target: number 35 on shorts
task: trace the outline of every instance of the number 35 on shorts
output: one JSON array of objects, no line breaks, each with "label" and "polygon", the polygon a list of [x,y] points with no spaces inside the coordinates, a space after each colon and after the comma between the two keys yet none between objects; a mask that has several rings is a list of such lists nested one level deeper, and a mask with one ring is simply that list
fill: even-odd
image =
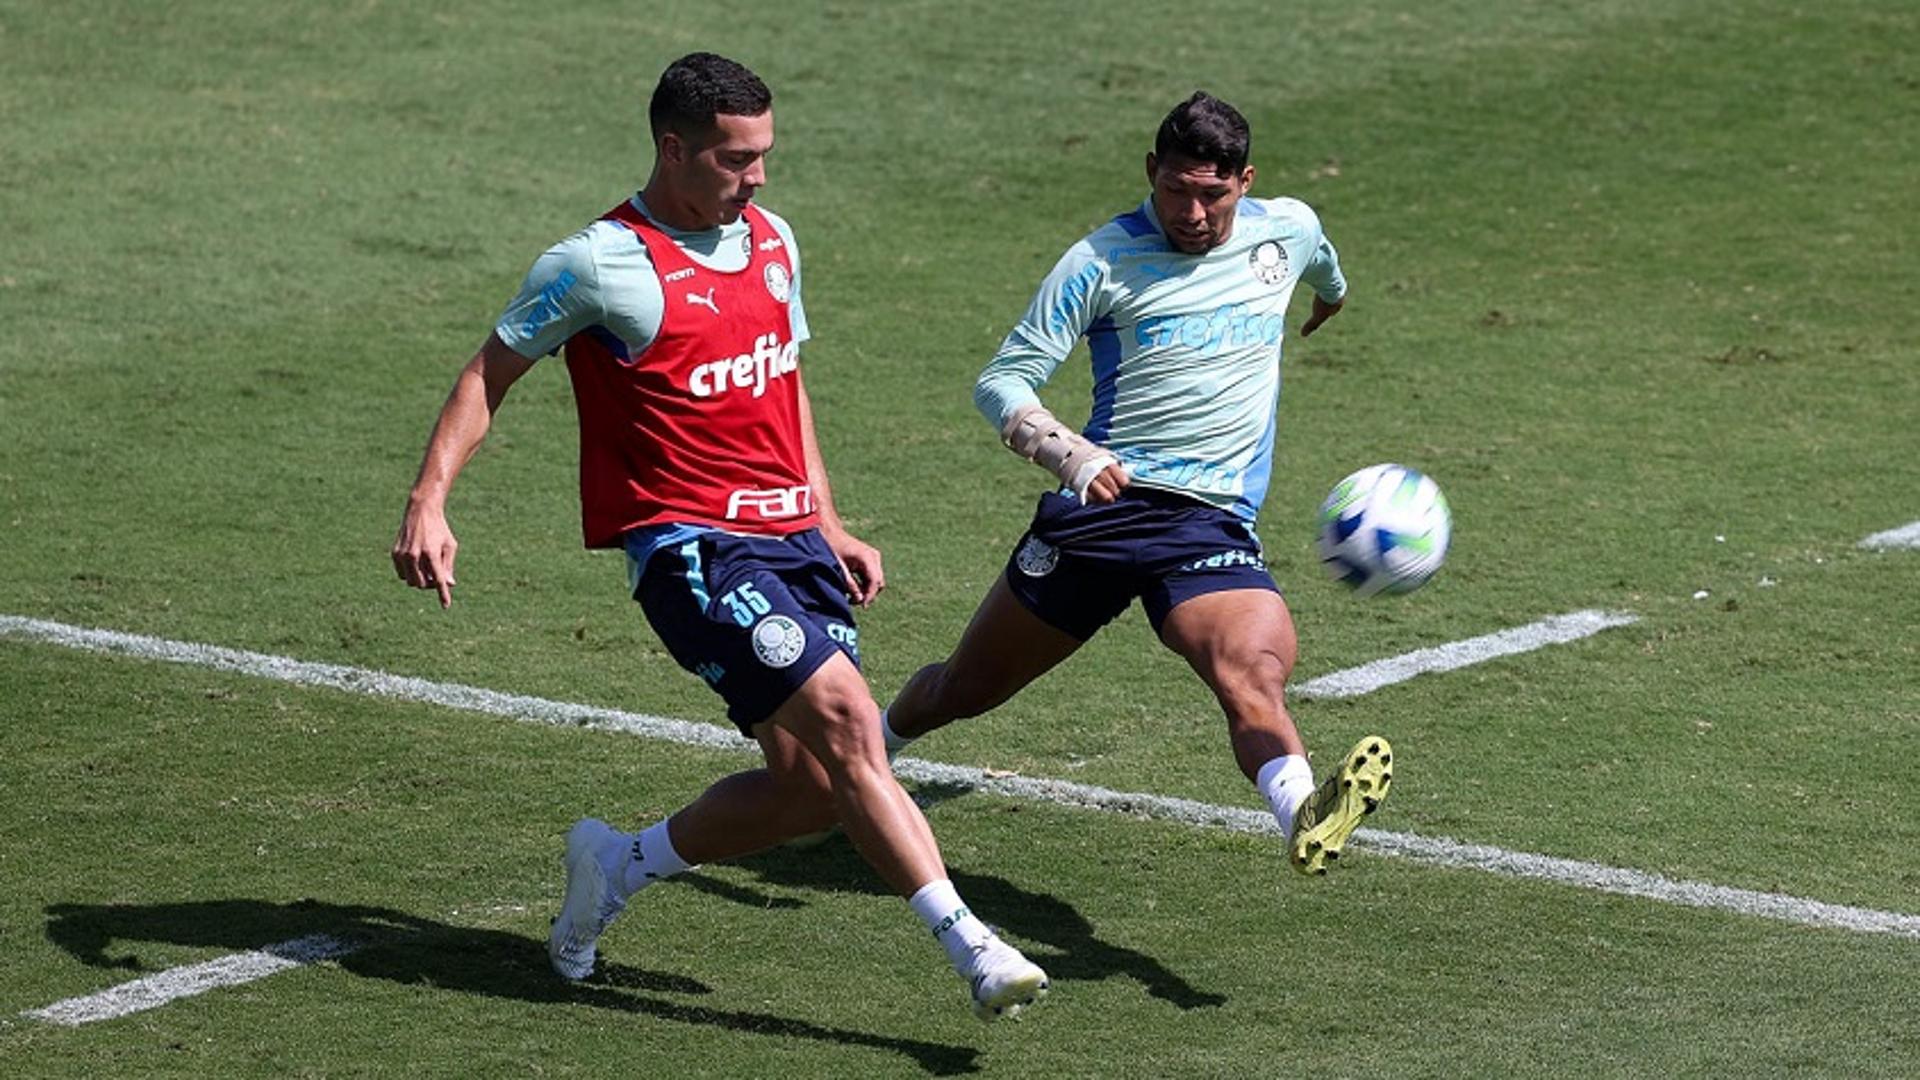
[{"label": "number 35 on shorts", "polygon": [[759,617],[771,613],[772,605],[752,583],[744,583],[721,596],[720,600],[736,623],[742,627],[750,626]]}]

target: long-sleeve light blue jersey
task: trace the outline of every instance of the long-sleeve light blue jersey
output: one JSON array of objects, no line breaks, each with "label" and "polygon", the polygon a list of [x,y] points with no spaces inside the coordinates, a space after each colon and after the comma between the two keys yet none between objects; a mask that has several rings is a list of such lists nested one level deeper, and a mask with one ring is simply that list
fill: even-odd
[{"label": "long-sleeve light blue jersey", "polygon": [[1241,199],[1228,242],[1202,255],[1183,254],[1169,244],[1148,201],[1089,234],[1060,259],[975,385],[975,404],[999,431],[1016,409],[1039,400],[1036,394],[1083,336],[1087,339],[1094,373],[1093,406],[1083,436],[1112,450],[1135,483],[1184,493],[1253,521],[1266,493],[1272,462],[1285,312],[1296,284],[1303,281],[1328,303],[1344,298],[1346,287],[1335,250],[1312,209],[1296,199]]}]

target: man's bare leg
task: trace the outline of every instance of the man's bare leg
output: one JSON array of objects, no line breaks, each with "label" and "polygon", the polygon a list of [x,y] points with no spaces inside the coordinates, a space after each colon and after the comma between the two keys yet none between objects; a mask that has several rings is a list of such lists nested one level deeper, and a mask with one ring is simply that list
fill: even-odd
[{"label": "man's bare leg", "polygon": [[1285,687],[1297,656],[1297,639],[1288,607],[1278,593],[1260,589],[1238,589],[1200,595],[1174,606],[1160,628],[1163,642],[1186,660],[1214,692],[1228,721],[1230,741],[1239,767],[1266,797],[1288,841],[1290,862],[1303,873],[1323,874],[1365,814],[1373,812],[1385,796],[1391,780],[1391,746],[1377,736],[1361,740],[1316,789],[1303,742],[1285,705]]},{"label": "man's bare leg", "polygon": [[[986,1020],[1016,1013],[1048,992],[1047,974],[992,932],[961,899],[949,880],[927,819],[889,771],[878,731],[878,710],[858,669],[837,653],[754,731],[769,755],[769,767],[724,778],[671,818],[642,832],[625,851],[627,836],[596,820],[579,823],[568,841],[568,897],[549,944],[555,966],[565,977],[580,978],[592,969],[598,936],[623,908],[632,891],[710,857],[735,857],[818,827],[837,816],[857,848],[886,883],[907,900],[942,945],[956,970],[969,981],[975,1014]],[[822,779],[830,802],[824,812],[819,799]]]},{"label": "man's bare leg", "polygon": [[885,730],[893,735],[888,749],[896,751],[905,743],[953,721],[978,715],[998,706],[1072,654],[1083,643],[1040,619],[1014,596],[1003,575],[991,587],[951,655],[944,661],[923,667],[912,676],[885,712]]}]

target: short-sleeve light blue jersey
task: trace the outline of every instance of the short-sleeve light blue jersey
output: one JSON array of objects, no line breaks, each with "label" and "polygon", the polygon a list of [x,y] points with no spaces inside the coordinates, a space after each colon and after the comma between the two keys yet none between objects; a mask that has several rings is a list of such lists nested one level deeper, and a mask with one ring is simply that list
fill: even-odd
[{"label": "short-sleeve light blue jersey", "polygon": [[[503,343],[527,359],[553,354],[577,333],[597,326],[619,338],[631,356],[639,356],[658,336],[666,307],[666,292],[645,245],[630,227],[602,218],[552,246],[534,262],[494,328]],[[739,272],[750,263],[751,228],[745,217],[709,230],[679,231],[657,221],[637,192],[629,201],[696,263],[722,273]],[[631,590],[653,550],[708,532],[706,527],[679,523],[638,529],[628,547]],[[800,254],[791,227],[782,217],[761,207],[785,246],[791,269],[789,314],[794,345],[811,337],[802,302]]]},{"label": "short-sleeve light blue jersey", "polygon": [[[553,353],[576,333],[596,325],[619,337],[631,354],[637,356],[657,337],[665,308],[665,292],[645,247],[633,231],[617,221],[598,220],[551,247],[536,260],[494,327],[502,342],[529,359]],[[737,272],[749,263],[750,228],[744,217],[713,229],[685,232],[659,224],[636,193],[630,201],[696,262],[719,272]],[[810,337],[801,299],[801,271],[798,248],[790,227],[780,216],[761,208],[785,245],[792,272],[789,311],[796,345]]]},{"label": "short-sleeve light blue jersey", "polygon": [[1039,400],[1036,393],[1084,336],[1088,343],[1094,374],[1093,406],[1083,436],[1113,451],[1135,484],[1181,492],[1254,521],[1267,489],[1273,454],[1285,311],[1297,283],[1305,281],[1324,301],[1337,302],[1347,291],[1336,253],[1313,210],[1296,199],[1241,199],[1227,243],[1201,255],[1183,254],[1169,244],[1149,201],[1089,234],[1061,258],[976,384],[975,403],[998,431],[1016,409]]}]

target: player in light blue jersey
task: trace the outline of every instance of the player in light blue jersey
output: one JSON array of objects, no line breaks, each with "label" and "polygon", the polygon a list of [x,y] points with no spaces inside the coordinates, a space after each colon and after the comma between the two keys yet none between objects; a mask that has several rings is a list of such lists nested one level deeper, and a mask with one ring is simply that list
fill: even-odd
[{"label": "player in light blue jersey", "polygon": [[[1347,295],[1336,252],[1312,209],[1295,199],[1252,199],[1249,126],[1233,106],[1198,92],[1165,117],[1146,162],[1150,197],[1077,243],[1059,261],[976,384],[975,402],[1012,450],[1050,470],[1063,487],[1043,496],[1032,524],[948,660],[918,670],[881,718],[890,753],[941,725],[994,708],[1069,656],[1138,597],[1162,642],[1186,659],[1216,695],[1226,715],[1235,761],[1268,799],[1298,870],[1322,874],[1365,814],[1377,808],[1391,781],[1391,749],[1381,737],[1364,738],[1317,787],[1283,694],[1298,651],[1291,614],[1265,566],[1253,525],[1271,476],[1285,314],[1297,284],[1314,293],[1300,336],[1308,336],[1341,310]],[[1036,393],[1084,337],[1094,366],[1094,396],[1089,423],[1077,433],[1055,419]]]}]

